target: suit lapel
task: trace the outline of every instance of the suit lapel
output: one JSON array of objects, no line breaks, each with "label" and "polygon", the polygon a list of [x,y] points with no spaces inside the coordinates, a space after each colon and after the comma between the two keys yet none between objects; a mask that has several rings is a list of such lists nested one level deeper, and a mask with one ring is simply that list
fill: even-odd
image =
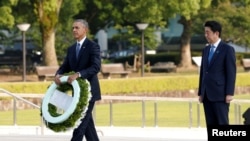
[{"label": "suit lapel", "polygon": [[204,65],[208,66],[209,65],[208,60],[209,53],[210,47],[208,46],[206,46],[204,52]]}]

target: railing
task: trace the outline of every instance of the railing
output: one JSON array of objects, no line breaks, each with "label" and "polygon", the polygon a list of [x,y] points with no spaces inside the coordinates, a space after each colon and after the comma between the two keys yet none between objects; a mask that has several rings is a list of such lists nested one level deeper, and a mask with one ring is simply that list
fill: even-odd
[{"label": "railing", "polygon": [[[149,97],[129,96],[103,96],[102,99],[103,100],[109,101],[109,115],[110,117],[109,126],[113,126],[113,101],[141,101],[141,122],[142,122],[141,126],[144,127],[145,127],[145,116],[146,118],[145,111],[145,102],[148,101],[154,101],[154,126],[157,127],[158,127],[158,102],[161,101],[181,102],[188,102],[189,104],[189,128],[193,127],[193,111],[196,110],[197,110],[197,126],[200,127],[201,123],[200,103],[199,103],[197,98],[181,98],[161,97]],[[242,117],[241,104],[244,103],[250,103],[250,100],[243,100],[235,99],[230,103],[233,104],[234,104],[234,115],[235,119],[234,124],[241,124],[241,115]],[[197,106],[195,110],[193,107],[193,103],[196,102],[197,104]],[[94,118],[95,116],[95,108],[94,110]]]},{"label": "railing", "polygon": [[[8,95],[12,97],[14,101],[13,102],[13,125],[18,125],[16,124],[17,122],[17,118],[16,114],[17,116],[16,112],[17,114],[17,108],[16,101],[19,100],[20,100],[34,107],[35,108],[40,109],[40,106],[37,105],[25,99],[18,95],[12,93],[6,90],[0,88],[0,92],[1,92]],[[44,128],[43,119],[41,116],[41,125],[40,123],[41,129],[41,134],[43,134]]]},{"label": "railing", "polygon": [[[188,112],[189,114],[189,128],[193,127],[193,110],[197,110],[197,126],[200,127],[200,114],[201,116],[200,109],[200,105],[196,98],[179,98],[159,97],[147,97],[127,96],[103,96],[102,99],[103,100],[109,101],[109,126],[113,126],[113,101],[140,101],[141,103],[141,126],[145,128],[145,120],[146,122],[145,116],[146,118],[145,111],[145,102],[150,101],[154,101],[154,126],[157,127],[158,125],[158,102],[162,101],[183,102],[188,102],[189,104]],[[40,106],[37,105],[23,98],[18,94],[14,94],[0,88],[0,95],[0,96],[4,95],[2,93],[7,94],[7,95],[12,97],[14,101],[13,104],[13,124],[16,125],[16,113],[17,109],[16,100],[20,100],[34,107],[35,108],[40,109]],[[232,101],[232,104],[234,104],[234,108],[235,124],[240,124],[241,122],[241,113],[242,115],[241,108],[241,104],[244,103],[250,103],[250,100],[240,100],[236,99]],[[41,118],[41,125],[40,123],[41,129],[41,134],[43,134],[44,130],[44,123],[42,117]],[[195,101],[197,104],[197,109],[195,109],[192,106]],[[95,107],[93,113],[94,119],[96,119],[95,112],[96,114],[96,109]]]}]

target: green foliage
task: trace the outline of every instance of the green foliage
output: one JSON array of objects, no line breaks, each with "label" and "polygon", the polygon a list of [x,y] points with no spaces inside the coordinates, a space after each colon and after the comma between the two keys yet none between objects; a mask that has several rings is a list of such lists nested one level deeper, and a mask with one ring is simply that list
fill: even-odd
[{"label": "green foliage", "polygon": [[192,19],[193,16],[198,15],[199,11],[200,11],[204,10],[201,8],[208,8],[206,7],[210,6],[211,0],[189,0],[187,1],[183,0],[179,1],[165,0],[166,1],[161,1],[160,4],[166,8],[162,10],[166,13],[168,12],[172,14],[172,15],[176,15],[177,14],[183,16],[188,22],[191,18]]},{"label": "green foliage", "polygon": [[72,25],[74,18],[74,17],[79,11],[85,7],[84,3],[79,0],[73,0],[75,1],[69,0],[64,0],[62,3],[62,7],[60,10],[58,22],[56,28],[56,36],[55,45],[57,58],[59,62],[60,65],[63,60],[65,55],[66,55],[66,51],[69,46],[75,42],[75,39],[73,38],[72,31]]},{"label": "green foliage", "polygon": [[201,28],[204,22],[208,20],[215,20],[219,21],[222,25],[222,39],[226,41],[231,41],[235,43],[240,45],[247,46],[247,48],[250,44],[250,37],[249,39],[250,34],[249,30],[250,26],[248,23],[250,22],[250,19],[248,15],[250,14],[250,3],[247,1],[223,0],[225,1],[216,0],[212,1],[212,5],[208,8],[205,10],[200,11],[199,15],[193,18],[194,24],[193,28],[196,33],[203,33],[203,28]]},{"label": "green foliage", "polygon": [[[62,60],[65,55],[66,49],[74,40],[71,34],[71,26],[73,19],[78,18],[86,19],[89,23],[90,27],[90,33],[89,37],[92,39],[99,29],[108,29],[114,26],[120,26],[120,29],[125,29],[125,33],[121,33],[124,31],[118,31],[118,36],[114,37],[117,40],[121,39],[130,41],[131,46],[140,46],[140,37],[141,33],[134,24],[141,22],[145,22],[149,23],[149,27],[145,31],[145,47],[152,49],[156,48],[159,43],[155,40],[153,32],[155,29],[159,30],[163,30],[168,23],[168,19],[176,15],[179,15],[185,19],[187,23],[193,24],[194,34],[203,34],[203,30],[202,25],[205,20],[212,19],[220,21],[223,25],[223,39],[228,40],[232,40],[237,43],[249,46],[250,42],[249,33],[249,24],[250,5],[248,0],[241,1],[231,0],[185,0],[180,0],[176,1],[170,0],[152,0],[148,1],[140,0],[135,1],[133,0],[83,0],[85,1],[77,0],[49,0],[45,1],[13,0],[1,0],[0,5],[0,27],[3,29],[17,30],[14,23],[28,22],[32,25],[27,34],[34,36],[31,38],[37,40],[37,45],[42,48],[46,45],[50,47],[50,48],[44,50],[44,61],[48,57],[50,57],[50,61],[46,62],[52,62],[51,60],[56,60],[56,57],[53,57],[53,47],[56,49],[57,59]],[[48,36],[54,31],[56,31],[55,47],[54,46],[53,42],[47,44],[45,39],[41,39]],[[42,14],[38,12],[43,9]],[[191,60],[190,56],[188,59],[183,58],[187,60]]]},{"label": "green foliage", "polygon": [[[12,8],[13,12],[14,13],[12,13],[15,18],[15,22],[16,24],[25,23],[31,23],[31,25],[32,29],[34,25],[37,21],[36,14],[35,16],[34,10],[34,6],[30,0],[18,0],[18,2],[15,7],[14,5]],[[24,10],[25,9],[27,10]]]},{"label": "green foliage", "polygon": [[121,5],[125,7],[122,10],[122,15],[121,19],[116,19],[119,17],[115,17],[115,23],[114,27],[118,30],[118,34],[114,36],[114,41],[115,39],[122,40],[126,40],[134,47],[141,47],[141,33],[136,26],[137,23],[147,23],[150,25],[145,29],[144,36],[144,43],[146,48],[151,49],[156,49],[160,42],[159,42],[154,34],[155,30],[159,30],[164,27],[165,27],[166,23],[162,15],[162,10],[161,12],[162,7],[158,2],[157,0],[146,1],[140,0],[135,1],[131,0],[124,0]]},{"label": "green foliage", "polygon": [[1,0],[0,3],[0,28],[2,28],[9,29],[13,27],[15,23],[15,19],[13,15],[12,14],[13,11],[12,11],[11,7],[15,5],[16,5],[17,1],[18,0]]},{"label": "green foliage", "polygon": [[[169,12],[169,11],[173,14],[171,15],[180,16],[180,18],[177,22],[183,25],[183,30],[181,34],[180,49],[180,62],[178,65],[181,67],[185,68],[189,68],[192,66],[191,51],[190,46],[190,42],[192,34],[192,30],[191,28],[193,23],[192,18],[197,15],[198,15],[199,11],[203,11],[202,7],[208,7],[210,2],[212,1],[208,0],[202,0],[204,1],[196,0],[192,0],[186,1],[182,0],[178,1],[173,1],[169,0],[168,2],[164,1],[165,2],[161,2],[164,7],[165,5],[165,9],[164,12]],[[167,20],[169,18],[168,16]]]},{"label": "green foliage", "polygon": [[82,2],[83,7],[81,7],[79,12],[74,15],[74,18],[78,18],[85,19],[87,20],[90,26],[90,33],[93,35],[97,33],[99,29],[105,29],[110,27],[114,21],[115,18],[123,16],[119,9],[122,2],[121,1],[113,0],[104,0],[106,1],[100,0],[85,0],[80,2]]},{"label": "green foliage", "polygon": [[124,0],[127,6],[123,8],[124,18],[128,21],[134,23],[152,23],[156,26],[160,26],[164,25],[163,20],[162,22],[163,17],[161,11],[158,9],[162,6],[158,3],[158,0],[152,0],[148,1],[140,0],[135,1],[133,0]]},{"label": "green foliage", "polygon": [[[193,90],[198,88],[198,81],[199,77],[198,74],[176,74],[174,75],[154,77],[133,78],[123,79],[100,79],[101,91],[102,95],[115,95],[119,94],[124,95],[137,93],[138,94],[142,93],[146,94],[147,93],[162,93],[168,91],[188,90],[192,89]],[[3,83],[0,83],[0,88],[6,89],[6,90],[11,92],[12,93],[20,93],[41,94],[45,94],[51,82],[24,82],[26,83],[20,82],[7,82]],[[249,86],[250,84],[250,80],[248,76],[250,74],[246,73],[237,73],[236,87],[240,87]]]}]

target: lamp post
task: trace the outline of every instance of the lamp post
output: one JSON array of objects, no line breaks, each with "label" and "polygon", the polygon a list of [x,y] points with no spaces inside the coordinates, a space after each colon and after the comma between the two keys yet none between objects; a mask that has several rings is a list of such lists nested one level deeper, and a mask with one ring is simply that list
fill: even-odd
[{"label": "lamp post", "polygon": [[21,32],[22,30],[22,35],[23,43],[22,47],[23,55],[23,71],[22,80],[25,81],[26,81],[26,48],[25,39],[26,41],[25,36],[25,32],[29,29],[30,25],[31,24],[25,23],[21,23],[23,24],[18,24],[17,27],[18,27]]},{"label": "lamp post", "polygon": [[145,58],[144,60],[145,56],[144,45],[144,30],[147,28],[148,24],[146,23],[139,23],[135,25],[137,26],[137,28],[142,31],[141,38],[141,77],[145,76],[144,75],[144,68],[145,60],[144,62]]}]

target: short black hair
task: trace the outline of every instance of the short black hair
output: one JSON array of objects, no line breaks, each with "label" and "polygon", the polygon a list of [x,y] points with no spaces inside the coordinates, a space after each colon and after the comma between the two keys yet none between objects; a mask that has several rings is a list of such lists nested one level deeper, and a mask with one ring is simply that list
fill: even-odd
[{"label": "short black hair", "polygon": [[204,25],[204,27],[208,27],[214,32],[219,32],[219,38],[221,36],[222,28],[221,24],[219,22],[211,20],[212,21],[206,21]]}]

